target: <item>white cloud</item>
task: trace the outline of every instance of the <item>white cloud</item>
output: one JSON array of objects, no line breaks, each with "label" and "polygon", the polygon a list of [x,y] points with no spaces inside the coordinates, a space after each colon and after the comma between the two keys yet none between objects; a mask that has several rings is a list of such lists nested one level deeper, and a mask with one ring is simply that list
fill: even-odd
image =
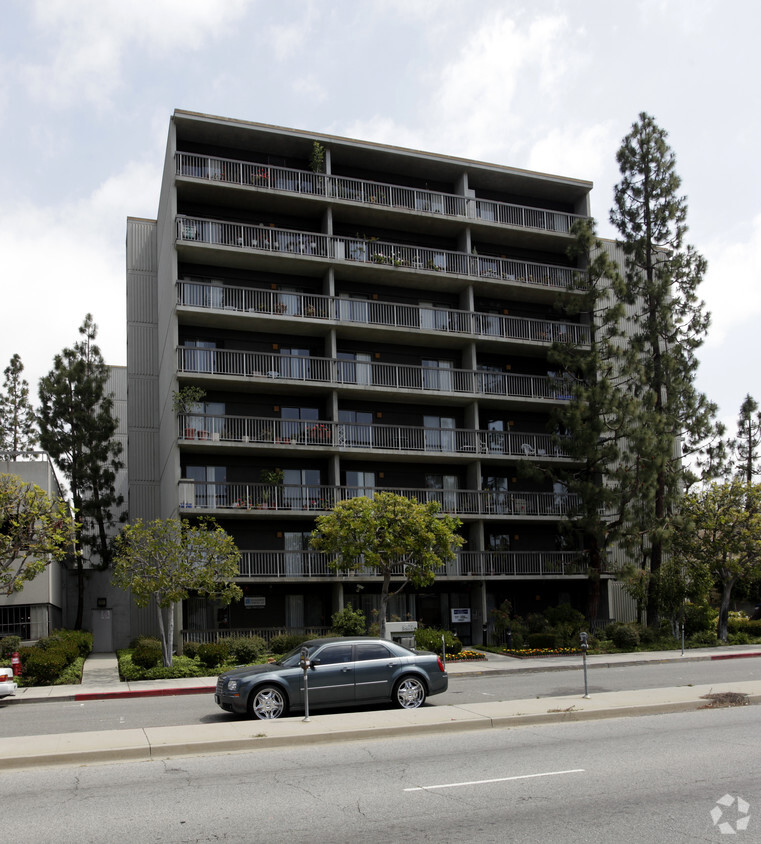
[{"label": "white cloud", "polygon": [[157,56],[164,52],[181,48],[183,53],[192,52],[229,31],[250,6],[245,0],[226,0],[223,12],[213,10],[205,0],[132,0],[128,2],[104,2],[100,0],[34,0],[34,23],[52,42],[50,53],[42,62],[21,65],[18,73],[34,98],[57,108],[67,107],[77,102],[86,101],[100,107],[109,106],[111,97],[122,81],[122,68],[128,49],[135,51],[142,49]]}]

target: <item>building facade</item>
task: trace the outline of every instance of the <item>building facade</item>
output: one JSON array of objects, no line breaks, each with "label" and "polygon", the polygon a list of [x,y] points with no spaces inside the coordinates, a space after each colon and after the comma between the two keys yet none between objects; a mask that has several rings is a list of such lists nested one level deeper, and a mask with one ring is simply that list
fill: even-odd
[{"label": "building facade", "polygon": [[[307,544],[315,519],[340,500],[381,490],[440,503],[443,510],[460,518],[466,545],[425,591],[404,590],[392,601],[392,616],[456,629],[466,642],[481,642],[489,611],[508,597],[520,615],[567,601],[586,611],[587,577],[583,558],[557,528],[573,501],[562,487],[526,477],[523,466],[571,461],[547,428],[552,408],[569,399],[567,388],[546,361],[553,340],[589,343],[589,321],[564,319],[554,307],[559,295],[578,284],[585,271],[567,258],[573,221],[588,216],[591,183],[400,148],[179,111],[171,120],[157,220],[128,219],[127,245],[129,512],[131,518],[212,516],[232,534],[242,552],[240,580],[245,600],[224,609],[200,598],[187,600],[180,623],[186,635],[212,635],[218,630],[325,629],[333,612],[350,602],[372,618],[379,602],[380,580],[369,572],[338,575]],[[179,401],[189,386],[203,391],[194,401]]]}]

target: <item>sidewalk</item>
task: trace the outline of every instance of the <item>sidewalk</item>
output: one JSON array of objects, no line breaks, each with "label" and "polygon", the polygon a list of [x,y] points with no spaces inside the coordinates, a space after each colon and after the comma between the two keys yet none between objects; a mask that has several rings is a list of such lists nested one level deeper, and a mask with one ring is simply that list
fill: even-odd
[{"label": "sidewalk", "polygon": [[[601,693],[585,699],[582,695],[480,703],[455,706],[426,706],[416,710],[390,710],[314,715],[307,723],[299,716],[273,721],[231,720],[225,723],[24,737],[0,738],[0,770],[34,766],[159,758],[181,755],[242,751],[286,745],[375,738],[443,731],[514,727],[524,725],[695,710],[709,706],[704,695],[731,692],[746,694],[750,704],[761,703],[761,680],[713,685]],[[86,661],[82,685],[19,689],[14,697],[0,698],[0,709],[7,704],[72,701],[166,695],[213,693],[216,677],[120,683],[114,654],[94,654]],[[676,651],[590,656],[587,661],[588,669],[655,662],[670,662],[761,657],[759,646],[731,646],[727,647]],[[487,662],[448,663],[449,676],[582,669],[581,656],[564,656],[521,660],[489,653]]]}]

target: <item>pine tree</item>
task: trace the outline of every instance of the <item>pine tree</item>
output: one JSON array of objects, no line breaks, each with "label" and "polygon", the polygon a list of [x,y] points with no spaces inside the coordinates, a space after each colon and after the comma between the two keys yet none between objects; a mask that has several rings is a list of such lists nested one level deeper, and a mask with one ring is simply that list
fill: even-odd
[{"label": "pine tree", "polygon": [[114,524],[113,510],[123,502],[114,489],[115,475],[122,465],[119,459],[121,445],[113,439],[118,424],[112,415],[113,399],[104,392],[109,372],[96,343],[97,327],[89,313],[79,330],[83,340],[55,356],[53,369],[39,381],[40,410],[40,442],[58,464],[68,481],[80,531],[77,540],[78,603],[75,627],[81,629],[83,617],[84,579],[84,552],[92,562],[98,556],[103,567],[109,564],[112,555],[107,529]]},{"label": "pine tree", "polygon": [[630,522],[626,548],[651,575],[647,609],[649,624],[657,624],[657,577],[673,527],[673,515],[685,483],[681,457],[698,453],[717,432],[713,419],[717,408],[693,386],[697,365],[696,352],[704,340],[710,319],[696,293],[706,269],[705,259],[685,243],[687,206],[685,198],[679,195],[681,181],[675,170],[675,155],[666,143],[667,135],[648,114],[642,113],[616,154],[622,179],[615,189],[615,205],[609,217],[618,230],[626,259],[624,300],[628,307],[628,333],[630,340],[623,368],[627,375],[624,387],[639,407],[627,436],[625,460],[629,472]]},{"label": "pine tree", "polygon": [[29,384],[22,376],[24,367],[19,354],[14,354],[4,372],[3,390],[0,394],[0,454],[9,459],[14,459],[19,456],[27,456],[34,451],[37,441],[36,421],[34,411],[29,402]]},{"label": "pine tree", "polygon": [[736,459],[736,465],[735,469],[737,476],[742,477],[749,485],[754,483],[754,479],[761,474],[761,455],[759,451],[761,447],[761,413],[757,402],[748,394],[745,398],[741,406],[737,422],[737,434],[735,439],[730,443],[731,449]]},{"label": "pine tree", "polygon": [[625,519],[627,504],[615,479],[623,436],[628,422],[627,396],[619,387],[622,344],[620,324],[624,311],[619,299],[623,291],[623,281],[617,267],[596,237],[593,221],[583,221],[574,226],[575,242],[569,251],[569,258],[587,267],[586,286],[583,295],[574,288],[557,305],[567,317],[579,316],[590,323],[590,339],[588,343],[555,342],[548,353],[548,359],[565,383],[571,385],[572,401],[565,403],[552,413],[550,425],[555,437],[554,447],[572,459],[567,463],[552,463],[545,468],[533,467],[533,472],[545,472],[579,500],[579,507],[569,514],[562,527],[576,545],[580,536],[589,574],[588,615],[595,619],[598,613],[600,574],[605,564],[607,548],[618,534]]}]

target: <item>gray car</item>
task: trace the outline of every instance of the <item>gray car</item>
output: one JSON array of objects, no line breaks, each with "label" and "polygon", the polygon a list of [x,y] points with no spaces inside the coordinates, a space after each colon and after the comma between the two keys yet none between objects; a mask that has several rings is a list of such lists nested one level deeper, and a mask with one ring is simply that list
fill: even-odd
[{"label": "gray car", "polygon": [[428,695],[446,692],[448,685],[448,676],[441,658],[434,653],[413,651],[393,642],[382,639],[358,637],[314,639],[306,642],[276,662],[239,668],[220,675],[216,683],[215,702],[226,711],[261,719],[275,719],[293,710],[304,710],[304,672],[300,662],[302,648],[307,648],[310,666],[307,670],[309,709],[370,704],[389,701],[402,708],[413,709],[422,705]]}]

